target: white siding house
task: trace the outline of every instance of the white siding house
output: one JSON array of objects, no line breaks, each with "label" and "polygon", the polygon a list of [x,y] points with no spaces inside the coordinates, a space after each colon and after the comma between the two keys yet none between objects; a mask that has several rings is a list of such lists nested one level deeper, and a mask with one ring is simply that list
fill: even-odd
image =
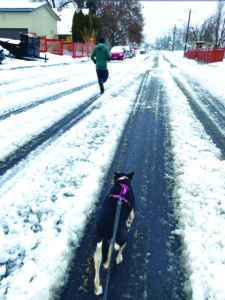
[{"label": "white siding house", "polygon": [[35,33],[39,36],[45,36],[49,39],[53,38],[57,38],[58,33],[57,30],[57,22],[61,20],[58,15],[54,11],[47,3],[32,3],[11,2],[7,3],[0,3],[0,38],[5,38],[20,39],[20,33]]}]

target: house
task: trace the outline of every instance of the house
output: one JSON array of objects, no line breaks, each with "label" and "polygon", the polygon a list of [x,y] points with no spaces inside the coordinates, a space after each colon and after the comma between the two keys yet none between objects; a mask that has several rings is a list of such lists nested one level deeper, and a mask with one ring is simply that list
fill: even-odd
[{"label": "house", "polygon": [[28,2],[26,3],[18,2],[0,3],[0,38],[20,39],[20,33],[35,33],[39,36],[45,36],[49,39],[57,38],[58,33],[57,26],[57,22],[60,21],[59,17],[50,6],[46,3],[39,2],[39,3]]}]

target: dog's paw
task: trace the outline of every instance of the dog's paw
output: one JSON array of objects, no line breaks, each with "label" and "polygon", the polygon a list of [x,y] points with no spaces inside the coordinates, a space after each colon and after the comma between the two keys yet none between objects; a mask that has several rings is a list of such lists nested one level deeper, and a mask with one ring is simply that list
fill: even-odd
[{"label": "dog's paw", "polygon": [[109,262],[105,262],[107,263],[103,264],[104,270],[107,270],[109,267]]},{"label": "dog's paw", "polygon": [[95,290],[95,294],[97,295],[101,295],[103,291],[102,288],[102,286],[100,286],[96,289],[98,290]]},{"label": "dog's paw", "polygon": [[122,253],[120,256],[119,254],[116,258],[116,262],[117,264],[121,264],[123,260],[123,258]]},{"label": "dog's paw", "polygon": [[120,247],[120,245],[116,243],[115,242],[114,249],[117,251],[119,251]]}]

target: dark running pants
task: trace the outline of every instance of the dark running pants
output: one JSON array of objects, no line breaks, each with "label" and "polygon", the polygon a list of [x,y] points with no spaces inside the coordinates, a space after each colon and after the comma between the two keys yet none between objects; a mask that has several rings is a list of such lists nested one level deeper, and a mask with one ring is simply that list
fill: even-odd
[{"label": "dark running pants", "polygon": [[103,70],[97,69],[96,72],[97,72],[98,82],[102,82],[105,83],[107,81],[109,74],[108,70]]}]

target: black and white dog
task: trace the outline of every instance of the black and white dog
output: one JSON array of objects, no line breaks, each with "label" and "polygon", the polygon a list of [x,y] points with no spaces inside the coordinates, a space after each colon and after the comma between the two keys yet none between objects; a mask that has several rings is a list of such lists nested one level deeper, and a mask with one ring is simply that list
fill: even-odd
[{"label": "black and white dog", "polygon": [[102,287],[100,284],[100,274],[99,274],[101,263],[102,262],[105,269],[109,268],[111,251],[111,242],[113,235],[113,231],[114,225],[117,206],[117,201],[120,196],[122,198],[122,202],[120,216],[116,238],[115,248],[118,252],[116,259],[116,263],[119,264],[123,261],[122,252],[125,247],[131,224],[134,218],[135,202],[134,195],[130,183],[133,176],[134,172],[128,174],[115,172],[114,184],[109,193],[106,197],[104,201],[100,212],[100,216],[97,223],[96,228],[94,244],[95,249],[94,256],[95,275],[94,282],[94,291],[96,295],[102,294]]}]

